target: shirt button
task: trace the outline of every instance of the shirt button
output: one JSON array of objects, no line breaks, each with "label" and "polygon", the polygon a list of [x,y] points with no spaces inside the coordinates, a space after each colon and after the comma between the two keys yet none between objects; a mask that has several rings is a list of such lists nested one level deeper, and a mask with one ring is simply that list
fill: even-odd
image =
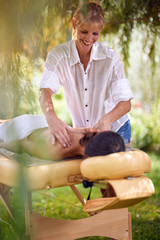
[{"label": "shirt button", "polygon": [[88,105],[85,105],[85,107],[88,107]]},{"label": "shirt button", "polygon": [[87,91],[87,88],[85,88],[85,91]]},{"label": "shirt button", "polygon": [[89,120],[85,120],[88,122],[89,122]]},{"label": "shirt button", "polygon": [[88,72],[85,72],[85,76],[87,73]]}]

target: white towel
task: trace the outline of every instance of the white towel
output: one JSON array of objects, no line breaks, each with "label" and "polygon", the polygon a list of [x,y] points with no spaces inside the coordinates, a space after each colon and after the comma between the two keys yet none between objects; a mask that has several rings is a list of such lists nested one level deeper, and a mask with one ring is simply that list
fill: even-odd
[{"label": "white towel", "polygon": [[45,115],[31,115],[27,114],[29,115],[22,115],[15,118],[11,120],[0,125],[0,139],[5,142],[16,140],[23,139],[30,135],[34,130],[42,128],[48,127],[48,125],[44,116]]}]

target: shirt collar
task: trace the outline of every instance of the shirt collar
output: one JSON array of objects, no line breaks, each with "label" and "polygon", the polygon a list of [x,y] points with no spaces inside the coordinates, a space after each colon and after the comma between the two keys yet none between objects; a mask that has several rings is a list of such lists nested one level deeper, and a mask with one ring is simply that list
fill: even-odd
[{"label": "shirt collar", "polygon": [[[101,47],[101,44],[98,42],[96,42],[92,47],[90,59],[89,63],[90,62],[92,62],[92,60],[102,60],[106,58],[106,57]],[[75,40],[73,40],[71,41],[70,50],[70,66],[76,65],[75,64],[80,62],[79,56],[78,53],[76,46]]]},{"label": "shirt collar", "polygon": [[106,57],[102,49],[101,44],[102,43],[96,42],[93,46],[91,51],[90,62],[93,60],[102,60],[106,58]]},{"label": "shirt collar", "polygon": [[78,53],[76,46],[75,40],[72,40],[70,46],[70,66],[72,66],[76,64],[77,62],[81,62],[80,61]]}]

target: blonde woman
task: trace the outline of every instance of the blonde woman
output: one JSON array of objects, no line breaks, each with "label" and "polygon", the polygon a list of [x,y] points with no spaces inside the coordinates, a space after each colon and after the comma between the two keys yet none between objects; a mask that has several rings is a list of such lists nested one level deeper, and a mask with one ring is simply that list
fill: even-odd
[{"label": "blonde woman", "polygon": [[50,141],[54,144],[56,138],[63,148],[70,147],[73,143],[69,133],[69,127],[62,121],[58,118],[54,110],[54,106],[51,97],[52,95],[58,92],[59,83],[63,86],[66,100],[72,119],[73,127],[80,128],[92,128],[99,132],[111,130],[121,135],[125,143],[126,144],[131,142],[131,131],[130,122],[127,114],[131,108],[131,101],[133,95],[125,75],[122,64],[117,53],[113,50],[105,46],[98,41],[105,24],[104,14],[100,5],[96,2],[87,2],[77,9],[73,16],[72,23],[74,39],[72,41],[66,42],[52,49],[48,55],[44,66],[44,70],[40,84],[40,104],[48,124],[49,133],[50,137]]}]

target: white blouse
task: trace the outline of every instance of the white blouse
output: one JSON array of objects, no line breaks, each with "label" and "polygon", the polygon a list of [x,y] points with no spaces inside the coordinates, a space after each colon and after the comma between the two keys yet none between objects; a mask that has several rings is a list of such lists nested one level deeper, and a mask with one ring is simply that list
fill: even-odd
[{"label": "white blouse", "polygon": [[[84,71],[83,65],[80,61],[75,42],[75,40],[71,40],[56,47],[51,50],[48,55],[45,63],[45,67],[40,84],[40,88],[50,88],[56,95],[60,83],[64,89],[64,94],[71,114],[73,127],[93,127],[103,116],[109,112],[121,101],[126,101],[132,99],[133,95],[127,80],[123,69],[123,65],[119,58],[118,54],[113,50],[98,42],[93,45],[89,62],[86,71]],[[112,124],[111,130],[116,131],[128,120],[128,113]]]}]

